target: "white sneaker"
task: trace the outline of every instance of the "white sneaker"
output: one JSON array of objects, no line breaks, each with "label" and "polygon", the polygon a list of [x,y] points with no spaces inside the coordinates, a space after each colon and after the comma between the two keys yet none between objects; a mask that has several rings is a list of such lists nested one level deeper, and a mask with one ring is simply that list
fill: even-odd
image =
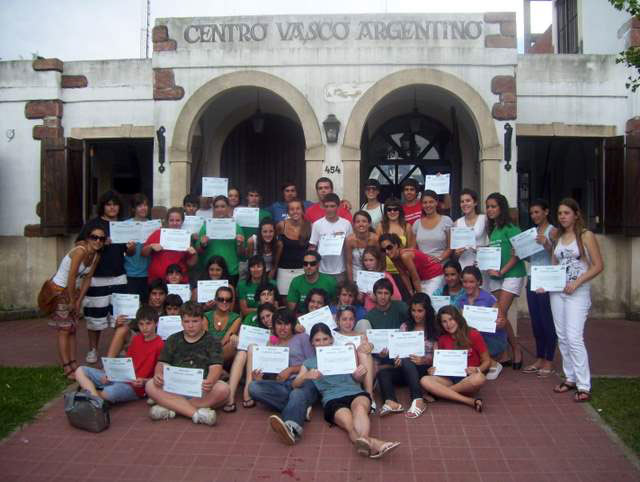
[{"label": "white sneaker", "polygon": [[192,421],[196,424],[205,424],[211,426],[215,426],[217,417],[215,410],[208,408],[200,408],[193,414]]},{"label": "white sneaker", "polygon": [[156,404],[150,408],[149,413],[150,418],[155,421],[172,419],[176,416],[175,412],[165,407]]},{"label": "white sneaker", "polygon": [[86,356],[86,362],[90,364],[94,364],[98,362],[98,357],[97,350],[94,348],[89,351]]},{"label": "white sneaker", "polygon": [[279,416],[275,415],[271,415],[269,418],[269,423],[272,430],[278,434],[284,444],[291,446],[295,444],[296,439],[295,435],[291,429]]},{"label": "white sneaker", "polygon": [[501,372],[503,368],[501,364],[497,361],[496,365],[490,368],[486,375],[486,379],[489,380],[493,380],[497,379]]},{"label": "white sneaker", "polygon": [[153,398],[148,397],[146,403],[148,404],[146,405],[152,406],[156,404],[155,400],[151,399]]},{"label": "white sneaker", "polygon": [[312,406],[309,406],[306,411],[306,415],[305,418],[307,422],[310,422],[312,419]]}]

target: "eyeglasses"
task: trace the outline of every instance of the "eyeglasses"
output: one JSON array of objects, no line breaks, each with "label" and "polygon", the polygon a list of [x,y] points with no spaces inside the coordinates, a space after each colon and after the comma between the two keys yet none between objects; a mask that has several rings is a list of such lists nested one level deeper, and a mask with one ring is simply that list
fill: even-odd
[{"label": "eyeglasses", "polygon": [[216,301],[222,303],[230,303],[232,300],[232,298],[216,297]]},{"label": "eyeglasses", "polygon": [[106,237],[105,236],[89,235],[89,239],[95,241],[104,242],[106,241]]},{"label": "eyeglasses", "polygon": [[386,209],[385,207],[385,212],[399,212],[400,210],[400,208],[398,207],[387,207]]},{"label": "eyeglasses", "polygon": [[318,261],[303,261],[303,266],[316,266],[318,263]]},{"label": "eyeglasses", "polygon": [[394,249],[394,245],[393,244],[389,244],[385,246],[382,246],[382,249],[386,252],[388,252]]}]

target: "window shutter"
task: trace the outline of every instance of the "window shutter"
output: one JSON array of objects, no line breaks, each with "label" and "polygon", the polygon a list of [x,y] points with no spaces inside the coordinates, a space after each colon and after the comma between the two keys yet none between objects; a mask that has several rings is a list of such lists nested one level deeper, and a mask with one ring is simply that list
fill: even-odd
[{"label": "window shutter", "polygon": [[84,146],[82,141],[70,138],[43,138],[41,152],[41,232],[43,236],[65,235],[79,230],[83,223],[83,162]]},{"label": "window shutter", "polygon": [[625,215],[623,207],[625,194],[624,151],[624,136],[619,136],[605,139],[604,144],[605,153],[604,160],[604,178],[605,182],[604,197],[604,228],[606,234],[621,234],[624,230],[624,219]]},{"label": "window shutter", "polygon": [[640,134],[627,134],[625,155],[624,170],[625,191],[624,196],[624,231],[627,236],[640,236]]}]

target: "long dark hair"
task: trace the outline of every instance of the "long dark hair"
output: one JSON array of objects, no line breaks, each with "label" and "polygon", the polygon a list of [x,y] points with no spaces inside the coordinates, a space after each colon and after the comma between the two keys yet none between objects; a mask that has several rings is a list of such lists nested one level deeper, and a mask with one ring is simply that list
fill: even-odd
[{"label": "long dark hair", "polygon": [[[389,233],[389,223],[390,221],[387,214],[387,208],[391,206],[395,207],[397,206],[399,210],[399,214],[398,221],[403,230],[406,230],[407,223],[405,219],[404,214],[401,203],[398,199],[394,198],[390,198],[385,201],[385,210],[384,208],[381,224],[383,233]],[[402,248],[402,242],[401,245]]]},{"label": "long dark hair", "polygon": [[216,264],[222,268],[222,273],[221,280],[229,280],[230,277],[226,261],[223,257],[218,255],[214,255],[207,261],[206,265],[206,269],[202,276],[202,280],[210,280],[209,273],[209,269],[211,265]]},{"label": "long dark hair", "polygon": [[247,267],[249,271],[247,283],[252,282],[250,270],[251,267],[260,264],[263,268],[263,272],[259,281],[257,284],[259,285],[268,282],[268,274],[266,268],[266,264],[263,257],[260,255],[255,255],[248,259]]},{"label": "long dark hair", "polygon": [[102,217],[104,214],[106,204],[111,201],[119,206],[118,219],[121,219],[123,212],[123,205],[122,200],[119,194],[115,191],[110,190],[102,194],[99,199],[98,204],[98,217]]},{"label": "long dark hair", "polygon": [[324,289],[318,288],[314,288],[310,290],[305,298],[303,305],[304,307],[305,313],[309,313],[309,304],[313,295],[319,295],[323,297],[325,306],[329,303],[329,298],[328,294]]},{"label": "long dark hair", "polygon": [[277,308],[274,304],[270,303],[262,303],[257,307],[256,321],[258,322],[259,326],[265,329],[270,329],[261,322],[260,316],[263,311],[270,311],[272,314],[272,325],[273,327],[273,322],[275,318],[275,314],[277,313]]},{"label": "long dark hair", "polygon": [[487,230],[490,235],[495,228],[502,228],[505,226],[512,224],[511,219],[509,215],[509,206],[508,202],[506,198],[502,193],[494,192],[487,197],[487,201],[490,199],[496,201],[500,210],[500,213],[496,219],[492,219],[487,216],[488,221]]},{"label": "long dark hair", "polygon": [[[458,274],[459,278],[461,278],[462,268],[458,261],[453,260],[449,260],[444,264],[443,269],[443,271],[447,269],[448,268],[453,268]],[[443,288],[443,293],[445,296],[449,296],[450,292],[448,284],[445,283],[444,287]]]},{"label": "long dark hair", "polygon": [[310,342],[312,338],[319,332],[321,332],[329,336],[333,339],[333,335],[330,328],[324,323],[320,322],[321,323],[316,323],[311,329],[309,336],[309,338]]},{"label": "long dark hair", "polygon": [[469,195],[476,203],[475,209],[475,213],[479,215],[480,211],[479,197],[477,192],[473,190],[468,188],[465,188],[461,190],[459,198],[460,198],[460,200],[463,195]]},{"label": "long dark hair", "polygon": [[[258,230],[256,234],[256,253],[259,255],[265,255],[265,247],[268,246],[271,248],[271,253],[275,253],[276,239],[275,222],[270,216],[261,220],[259,224]],[[272,241],[267,244],[264,240],[262,236],[262,228],[266,225],[271,225],[274,231],[274,235]]]},{"label": "long dark hair", "polygon": [[[436,341],[441,331],[436,327],[435,320],[435,311],[432,305],[430,297],[424,293],[418,292],[413,295],[409,301],[409,307],[414,304],[421,305],[425,311],[425,318],[424,322],[425,332],[425,338],[432,341]],[[408,331],[412,331],[416,328],[416,323],[409,309],[409,316],[406,322],[407,328]]]}]

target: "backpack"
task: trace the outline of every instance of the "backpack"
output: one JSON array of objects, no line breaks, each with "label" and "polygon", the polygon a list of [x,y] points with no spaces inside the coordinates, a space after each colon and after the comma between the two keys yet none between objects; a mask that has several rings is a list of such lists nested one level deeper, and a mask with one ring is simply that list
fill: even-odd
[{"label": "backpack", "polygon": [[64,410],[71,425],[77,428],[96,433],[100,432],[108,428],[110,424],[110,417],[108,403],[99,397],[96,397],[84,391],[77,391],[75,392],[69,392],[64,395]]}]

